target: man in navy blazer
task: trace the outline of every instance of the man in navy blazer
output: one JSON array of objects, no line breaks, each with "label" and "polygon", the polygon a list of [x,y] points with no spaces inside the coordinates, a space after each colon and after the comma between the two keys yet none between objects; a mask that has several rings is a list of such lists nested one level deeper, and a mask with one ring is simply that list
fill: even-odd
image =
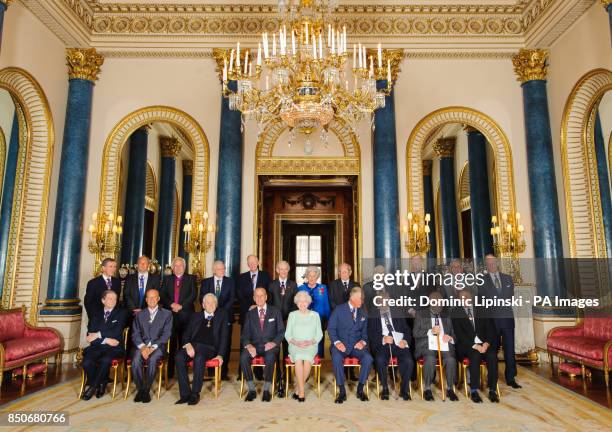
[{"label": "man in navy blazer", "polygon": [[[496,334],[494,343],[495,349],[503,348],[503,352],[505,365],[505,378],[507,385],[517,389],[522,388],[515,380],[517,372],[515,357],[514,322],[513,310],[511,306],[495,306],[488,309],[488,314],[493,318]],[[479,296],[490,299],[496,298],[512,299],[514,292],[514,284],[511,276],[499,271],[497,258],[491,254],[485,255],[485,262],[488,274],[484,278],[484,282],[479,288]]]},{"label": "man in navy blazer", "polygon": [[343,362],[346,357],[353,357],[358,358],[361,366],[360,370],[359,383],[357,389],[357,397],[362,401],[369,401],[363,389],[366,383],[374,360],[366,348],[368,341],[368,321],[365,313],[361,307],[363,303],[363,290],[359,287],[354,287],[350,293],[349,301],[337,306],[331,314],[327,329],[332,345],[330,349],[335,377],[339,388],[339,392],[335,402],[340,404],[346,401],[346,394]]},{"label": "man in navy blazer", "polygon": [[105,291],[111,289],[116,292],[118,298],[120,297],[121,289],[121,283],[119,279],[115,277],[117,266],[116,260],[112,258],[105,258],[101,264],[102,273],[101,275],[90,280],[87,285],[83,303],[89,320],[91,320],[96,312],[100,312],[103,308],[101,301],[102,295]]},{"label": "man in navy blazer", "polygon": [[118,296],[114,290],[106,290],[102,295],[100,300],[101,306],[100,311],[96,310],[89,321],[86,339],[90,345],[83,350],[83,356],[82,367],[85,372],[87,386],[82,396],[82,400],[89,400],[95,392],[97,398],[103,397],[105,390],[112,361],[117,358],[122,358],[125,354],[123,333],[127,320],[127,312],[118,306]]},{"label": "man in navy blazer", "polygon": [[246,314],[252,307],[254,305],[253,296],[255,288],[262,287],[267,291],[271,280],[269,273],[259,269],[259,261],[257,256],[253,255],[249,255],[247,258],[248,271],[241,274],[240,273],[236,295],[240,304],[240,323],[242,326]]},{"label": "man in navy blazer", "polygon": [[221,369],[221,380],[229,380],[228,373],[228,367],[230,359],[231,350],[232,324],[234,321],[233,307],[235,299],[235,287],[234,280],[226,275],[226,267],[223,261],[218,260],[213,263],[213,277],[205,278],[202,282],[200,293],[200,303],[202,303],[204,296],[209,293],[214,294],[217,298],[219,308],[224,310],[228,320],[228,331],[225,336],[226,340],[224,344],[224,351],[220,353],[224,360]]}]

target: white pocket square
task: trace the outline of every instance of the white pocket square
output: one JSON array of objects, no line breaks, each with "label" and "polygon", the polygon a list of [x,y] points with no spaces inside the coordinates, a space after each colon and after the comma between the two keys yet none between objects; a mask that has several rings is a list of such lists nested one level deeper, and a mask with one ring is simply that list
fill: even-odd
[{"label": "white pocket square", "polygon": [[367,318],[363,317],[362,316],[361,321],[365,321],[366,319]]},{"label": "white pocket square", "polygon": [[114,323],[118,322],[118,320],[113,320],[112,323]]},{"label": "white pocket square", "polygon": [[268,320],[269,322],[276,321],[274,320],[276,319],[272,318]]}]

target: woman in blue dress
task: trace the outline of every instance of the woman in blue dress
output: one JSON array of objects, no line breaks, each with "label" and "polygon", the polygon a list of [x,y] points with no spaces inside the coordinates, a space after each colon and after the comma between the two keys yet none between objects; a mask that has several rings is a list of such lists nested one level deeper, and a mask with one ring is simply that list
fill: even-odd
[{"label": "woman in blue dress", "polygon": [[[312,310],[316,311],[319,315],[323,332],[325,332],[330,314],[331,313],[327,286],[316,282],[320,276],[320,272],[319,267],[311,266],[306,269],[305,276],[307,281],[298,287],[298,291],[306,291],[312,297],[312,302],[309,307]],[[324,335],[319,343],[318,354],[320,358],[324,358],[324,343],[325,337]]]}]

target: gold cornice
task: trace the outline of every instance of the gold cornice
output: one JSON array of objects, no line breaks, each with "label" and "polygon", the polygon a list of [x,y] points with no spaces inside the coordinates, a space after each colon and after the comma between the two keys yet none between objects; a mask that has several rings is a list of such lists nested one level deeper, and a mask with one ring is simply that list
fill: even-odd
[{"label": "gold cornice", "polygon": [[546,80],[548,69],[547,58],[548,60],[548,50],[538,49],[521,49],[518,54],[514,56],[512,60],[518,81],[523,83],[534,80]]},{"label": "gold cornice", "polygon": [[433,162],[431,159],[427,159],[422,161],[423,167],[423,176],[429,176],[432,174],[432,170]]},{"label": "gold cornice", "polygon": [[444,138],[440,138],[433,144],[433,148],[436,154],[440,157],[453,157],[456,143],[456,137],[446,137]]},{"label": "gold cornice", "polygon": [[185,160],[182,161],[183,171],[183,176],[192,176],[193,174],[193,162],[194,161],[185,159]]},{"label": "gold cornice", "polygon": [[85,49],[79,48],[67,48],[66,54],[69,78],[72,79],[82,79],[94,82],[98,79],[101,67],[104,61],[104,57],[97,52],[95,48],[89,48]]},{"label": "gold cornice", "polygon": [[182,146],[178,139],[174,137],[160,136],[159,139],[162,157],[171,158],[176,158],[179,154]]}]

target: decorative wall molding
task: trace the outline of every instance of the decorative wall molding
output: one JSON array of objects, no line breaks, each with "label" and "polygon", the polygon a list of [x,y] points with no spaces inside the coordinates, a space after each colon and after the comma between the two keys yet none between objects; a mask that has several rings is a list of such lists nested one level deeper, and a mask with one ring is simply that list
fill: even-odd
[{"label": "decorative wall molding", "polygon": [[594,131],[594,113],[604,92],[612,89],[612,71],[605,69],[596,69],[584,75],[576,84],[567,100],[561,124],[561,147],[563,176],[565,188],[566,208],[570,246],[571,257],[605,257],[606,253],[601,208],[599,186],[593,141]]},{"label": "decorative wall molding", "polygon": [[432,133],[437,130],[440,126],[451,123],[457,123],[473,127],[480,131],[491,145],[495,159],[496,196],[498,212],[515,213],[515,197],[511,146],[506,135],[496,122],[485,114],[467,107],[446,107],[433,112],[422,119],[414,128],[407,143],[406,152],[406,170],[408,201],[408,210],[418,214],[424,214],[423,178],[422,169],[422,151]]},{"label": "decorative wall molding", "polygon": [[55,135],[53,121],[47,98],[37,81],[25,70],[13,67],[0,70],[0,87],[7,89],[19,103],[18,111],[23,115],[26,126],[20,124],[20,131],[25,139],[20,142],[20,159],[24,154],[23,170],[16,182],[16,193],[14,202],[9,242],[9,258],[1,306],[8,308],[25,305],[29,314],[29,321],[36,324],[37,318],[41,271],[47,219],[49,186],[52,167]]}]

